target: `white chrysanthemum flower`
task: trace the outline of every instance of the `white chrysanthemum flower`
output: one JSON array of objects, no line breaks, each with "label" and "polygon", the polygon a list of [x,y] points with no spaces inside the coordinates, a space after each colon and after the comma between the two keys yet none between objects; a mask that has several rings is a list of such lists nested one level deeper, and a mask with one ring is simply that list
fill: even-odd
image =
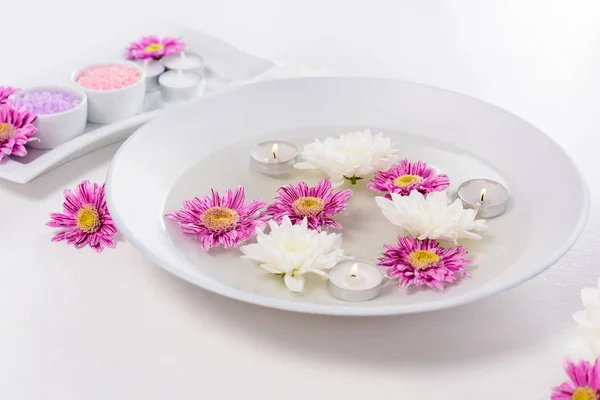
[{"label": "white chrysanthemum flower", "polygon": [[481,236],[473,232],[483,231],[488,228],[484,220],[475,220],[477,210],[464,209],[460,198],[448,206],[446,192],[434,192],[425,196],[417,191],[413,191],[407,196],[402,196],[393,192],[391,201],[384,197],[377,197],[376,201],[386,218],[395,225],[399,226],[403,231],[403,235],[407,235],[420,240],[429,239],[449,241],[456,245],[458,240],[462,238],[480,240]]},{"label": "white chrysanthemum flower", "polygon": [[579,324],[579,335],[577,339],[570,344],[570,351],[573,356],[584,358],[591,361],[595,360],[600,354],[600,279],[597,288],[584,288],[581,292],[581,298],[585,309],[577,312],[573,316],[574,320]]},{"label": "white chrysanthemum flower", "polygon": [[382,133],[373,135],[370,130],[363,131],[341,134],[339,138],[327,138],[322,141],[317,139],[312,143],[305,145],[301,155],[303,162],[296,163],[294,167],[298,169],[319,169],[325,172],[330,178],[334,187],[342,185],[346,178],[353,183],[377,171],[385,171],[400,160],[397,149],[392,148],[393,144],[389,138],[383,137]]},{"label": "white chrysanthemum flower", "polygon": [[286,286],[293,292],[302,292],[305,284],[304,274],[311,273],[327,278],[327,271],[340,261],[348,258],[341,249],[342,241],[342,234],[330,234],[308,229],[306,217],[300,225],[292,225],[288,217],[284,216],[281,225],[272,220],[268,223],[271,230],[268,235],[257,228],[257,244],[251,244],[240,247],[244,258],[253,260],[259,263],[260,267],[273,274],[282,275]]}]

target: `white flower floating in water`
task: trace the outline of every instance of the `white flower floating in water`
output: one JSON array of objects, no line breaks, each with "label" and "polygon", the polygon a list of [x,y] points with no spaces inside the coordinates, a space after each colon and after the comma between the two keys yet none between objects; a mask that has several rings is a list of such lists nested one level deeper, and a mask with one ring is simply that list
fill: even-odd
[{"label": "white flower floating in water", "polygon": [[574,356],[580,357],[594,361],[600,354],[600,279],[596,288],[584,288],[581,292],[581,298],[585,309],[577,312],[573,316],[574,320],[579,324],[580,333],[577,339],[570,345],[570,349]]},{"label": "white flower floating in water", "polygon": [[257,261],[262,268],[271,273],[283,276],[285,285],[293,292],[303,292],[305,283],[304,274],[311,273],[327,278],[327,270],[335,266],[338,262],[347,258],[341,248],[342,240],[341,234],[330,234],[308,229],[306,217],[300,225],[293,225],[288,217],[284,216],[280,226],[272,219],[269,224],[271,230],[268,235],[257,228],[257,243],[243,246],[239,249],[245,254],[241,257]]},{"label": "white flower floating in water", "polygon": [[481,236],[473,232],[483,231],[488,228],[484,220],[475,220],[477,210],[464,209],[460,199],[448,205],[446,192],[434,192],[425,196],[417,191],[413,191],[407,196],[391,193],[392,200],[381,197],[376,198],[377,203],[388,220],[402,229],[404,234],[420,240],[431,239],[451,242],[456,245],[458,240],[462,238],[480,240]]},{"label": "white flower floating in water", "polygon": [[375,172],[387,170],[401,158],[397,149],[392,148],[391,140],[380,133],[373,135],[370,130],[341,134],[339,138],[327,138],[321,142],[318,138],[312,143],[305,145],[301,155],[303,162],[297,163],[294,167],[298,169],[319,169],[325,172],[330,178],[334,187],[341,186],[346,178],[354,184],[357,180]]}]

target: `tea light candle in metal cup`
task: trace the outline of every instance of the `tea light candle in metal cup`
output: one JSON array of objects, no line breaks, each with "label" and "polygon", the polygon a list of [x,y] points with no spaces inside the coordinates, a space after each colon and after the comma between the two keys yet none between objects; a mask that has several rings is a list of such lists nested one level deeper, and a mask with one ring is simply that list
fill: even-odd
[{"label": "tea light candle in metal cup", "polygon": [[186,52],[179,52],[181,53],[172,54],[162,57],[160,61],[167,69],[172,70],[177,70],[195,72],[201,74],[203,73],[204,66],[204,62],[203,58],[199,55],[194,53]]},{"label": "tea light candle in metal cup", "polygon": [[338,264],[329,271],[329,279],[328,284],[330,293],[335,297],[341,300],[352,302],[358,302],[371,300],[378,296],[383,285],[383,275],[376,266],[363,261],[349,260]]},{"label": "tea light candle in metal cup", "polygon": [[505,212],[509,198],[509,193],[506,187],[498,182],[488,179],[475,179],[464,182],[460,185],[457,192],[457,197],[461,199],[464,207],[478,210],[477,216],[481,218],[493,218]]},{"label": "tea light candle in metal cup", "polygon": [[253,167],[260,172],[267,175],[280,175],[286,172],[295,164],[298,153],[297,147],[290,143],[282,141],[266,141],[256,144],[251,151],[251,159]]},{"label": "tea light candle in metal cup", "polygon": [[158,80],[162,97],[166,101],[172,103],[187,101],[197,98],[203,90],[204,77],[194,72],[178,70],[176,71],[168,71],[159,76]]},{"label": "tea light candle in metal cup", "polygon": [[161,63],[157,61],[149,59],[141,60],[134,61],[141,66],[145,72],[146,88],[146,92],[154,91],[159,89],[159,85],[158,80],[159,76],[165,71],[165,66]]}]

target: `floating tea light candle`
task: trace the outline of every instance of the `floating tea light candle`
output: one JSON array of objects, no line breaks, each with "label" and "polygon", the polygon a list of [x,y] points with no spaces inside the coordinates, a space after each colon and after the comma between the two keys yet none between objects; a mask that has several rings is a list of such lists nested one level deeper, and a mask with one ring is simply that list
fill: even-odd
[{"label": "floating tea light candle", "polygon": [[298,152],[297,147],[290,143],[281,141],[267,141],[256,144],[251,151],[251,157],[252,163],[255,169],[264,174],[271,175],[279,175],[284,173],[294,165]]},{"label": "floating tea light candle", "polygon": [[329,272],[329,289],[332,295],[337,298],[342,300],[355,302],[371,300],[379,295],[383,284],[383,276],[379,269],[374,265],[364,262],[350,260],[341,263],[332,268]]},{"label": "floating tea light candle", "polygon": [[477,216],[480,218],[491,218],[502,214],[506,209],[508,203],[509,195],[508,190],[501,183],[488,179],[473,179],[463,183],[458,187],[457,195],[461,200],[465,207],[479,210]]},{"label": "floating tea light candle", "polygon": [[203,87],[201,88],[204,82],[204,77],[194,72],[178,70],[176,71],[168,71],[159,76],[158,81],[163,99],[168,102],[178,102],[191,100],[197,98],[199,94],[203,91]]},{"label": "floating tea light candle", "polygon": [[72,80],[85,90],[88,100],[88,120],[95,123],[108,124],[139,114],[142,110],[145,94],[145,72],[141,65],[127,61],[91,65],[73,74]]},{"label": "floating tea light candle", "polygon": [[172,70],[177,70],[195,72],[201,74],[204,68],[204,61],[202,57],[196,54],[192,53],[187,53],[181,52],[177,54],[172,54],[162,57],[160,61],[167,69]]},{"label": "floating tea light candle", "polygon": [[85,128],[87,117],[87,101],[85,92],[80,89],[54,85],[36,87],[23,90],[13,96],[14,105],[18,107],[26,107],[38,116],[34,124],[38,131],[34,136],[37,140],[27,143],[28,147],[44,149],[51,149],[83,133]]},{"label": "floating tea light candle", "polygon": [[157,90],[159,89],[159,85],[158,80],[159,76],[165,71],[165,66],[159,62],[154,60],[148,59],[143,60],[139,60],[135,61],[137,64],[141,65],[145,72],[146,76],[146,92]]}]

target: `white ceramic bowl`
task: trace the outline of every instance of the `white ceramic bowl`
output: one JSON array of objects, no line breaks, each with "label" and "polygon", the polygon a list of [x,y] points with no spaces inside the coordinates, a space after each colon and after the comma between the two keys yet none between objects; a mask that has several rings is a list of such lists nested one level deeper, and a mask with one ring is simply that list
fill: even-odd
[{"label": "white ceramic bowl", "polygon": [[[257,83],[214,95],[180,108],[142,127],[125,142],[113,159],[107,177],[107,203],[118,230],[149,259],[178,276],[215,293],[259,305],[300,312],[341,315],[384,315],[422,312],[464,304],[523,283],[555,263],[574,244],[584,227],[589,209],[589,196],[584,179],[566,153],[540,130],[512,114],[478,100],[436,88],[390,80],[342,78],[302,78]],[[452,193],[464,181],[474,178],[490,178],[509,188],[511,196],[509,207],[504,214],[488,221],[489,228],[481,242],[465,242],[474,261],[468,268],[470,275],[444,291],[399,289],[391,282],[386,282],[379,297],[362,303],[347,303],[330,296],[326,282],[312,281],[306,284],[306,293],[298,295],[288,291],[280,280],[240,257],[237,250],[204,252],[197,242],[185,237],[174,222],[164,218],[165,214],[181,207],[184,200],[236,185],[244,185],[249,199],[262,198],[271,202],[277,187],[302,180],[314,185],[319,174],[300,175],[297,170],[288,176],[268,177],[248,167],[252,145],[265,140],[285,140],[300,146],[314,139],[366,127],[382,131],[396,142],[404,157],[426,160],[450,176]],[[359,181],[346,211],[335,219],[343,226],[344,248],[353,256],[373,262],[382,251],[382,244],[396,242],[397,230],[383,216],[373,201],[374,195]]]},{"label": "white ceramic bowl", "polygon": [[33,136],[39,140],[27,143],[28,147],[40,149],[52,149],[82,134],[85,129],[87,117],[87,97],[84,91],[77,87],[71,87],[56,85],[45,85],[24,89],[13,96],[15,99],[21,97],[27,93],[57,90],[64,91],[79,97],[81,101],[78,105],[71,109],[60,113],[38,115],[34,124],[39,131]]},{"label": "white ceramic bowl", "polygon": [[[72,78],[73,83],[84,90],[87,95],[88,101],[88,121],[101,124],[110,124],[138,114],[142,112],[145,93],[145,73],[142,67],[134,62],[124,61],[119,61],[99,63],[86,66],[80,70],[73,73]],[[82,86],[77,83],[77,78],[86,70],[95,67],[115,64],[126,65],[135,68],[140,74],[140,78],[132,85],[118,89],[108,90],[100,90],[90,89]]]}]

